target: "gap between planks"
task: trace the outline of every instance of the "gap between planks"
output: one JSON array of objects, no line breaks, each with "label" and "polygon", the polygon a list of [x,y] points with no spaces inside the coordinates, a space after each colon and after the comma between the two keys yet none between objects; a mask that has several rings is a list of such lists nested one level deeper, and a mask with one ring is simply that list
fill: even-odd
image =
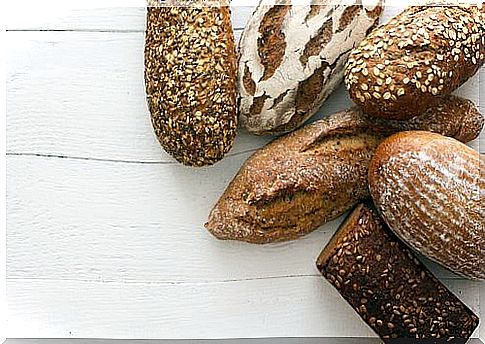
[{"label": "gap between planks", "polygon": [[[64,281],[75,282],[109,284],[132,285],[199,285],[214,284],[235,283],[268,280],[293,279],[303,279],[308,278],[325,279],[321,274],[296,274],[294,275],[288,275],[270,276],[246,278],[197,281],[187,282],[189,281],[152,281],[120,280],[98,279],[87,279],[65,278],[32,277],[8,277],[5,279],[14,281],[23,280],[27,280],[60,282]],[[475,281],[460,277],[439,277],[440,281],[445,283],[448,282],[474,282],[481,285],[481,281]]]},{"label": "gap between planks", "polygon": [[[139,164],[162,165],[179,165],[180,163],[176,161],[149,161],[127,160],[120,159],[98,158],[65,155],[55,154],[36,153],[30,152],[6,152],[6,156],[18,156],[39,158],[54,159],[78,160],[85,161],[105,162],[112,163]],[[228,154],[225,158],[235,157],[246,154],[253,153],[259,148],[255,148],[234,153]]]},{"label": "gap between planks", "polygon": [[[316,274],[297,274],[293,275],[289,275],[269,276],[248,278],[232,279],[197,281],[190,282],[186,281],[141,281],[109,280],[65,278],[30,277],[8,277],[7,280],[25,280],[48,281],[59,281],[80,282],[91,283],[114,284],[143,285],[199,285],[212,284],[235,283],[253,281],[287,279],[312,278],[323,278],[323,276]],[[466,279],[460,278],[441,278],[441,280],[459,281],[461,280],[466,281]]]}]

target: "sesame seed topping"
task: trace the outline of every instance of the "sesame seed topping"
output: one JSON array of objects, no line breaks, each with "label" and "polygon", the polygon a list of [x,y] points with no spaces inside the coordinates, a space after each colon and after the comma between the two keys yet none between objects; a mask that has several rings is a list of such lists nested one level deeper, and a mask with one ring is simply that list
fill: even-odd
[{"label": "sesame seed topping", "polygon": [[[230,14],[228,9],[192,7],[155,7],[148,7],[145,49],[145,80],[147,99],[155,133],[164,149],[180,162],[186,165],[195,166],[211,165],[221,159],[232,145],[237,129],[235,75],[234,64],[228,51],[234,47],[232,34],[225,33],[224,28],[229,22]],[[209,96],[212,101],[210,106],[206,106]],[[199,19],[190,21],[191,17]],[[210,51],[212,57],[207,56]]]},{"label": "sesame seed topping", "polygon": [[[395,100],[407,93],[410,97],[428,93],[437,97],[444,89],[444,85],[461,80],[461,73],[469,68],[482,64],[483,60],[485,40],[484,29],[484,15],[477,9],[466,11],[452,7],[448,9],[441,7],[418,7],[414,10],[408,9],[387,23],[373,30],[359,47],[352,52],[351,57],[356,60],[365,60],[370,69],[366,72],[357,70],[349,71],[356,75],[356,79],[350,78],[361,91],[371,90],[368,97],[364,92],[358,99],[367,101],[371,98],[369,105],[383,109],[378,102],[373,103],[373,99]],[[418,102],[410,107],[410,111],[417,111],[422,103],[424,107],[426,102]],[[407,97],[396,101],[396,110],[401,105],[399,101],[407,101]],[[394,111],[391,105],[386,111]],[[456,80],[452,79],[456,69]],[[357,98],[354,90],[353,97]],[[373,77],[368,78],[369,74]]]}]

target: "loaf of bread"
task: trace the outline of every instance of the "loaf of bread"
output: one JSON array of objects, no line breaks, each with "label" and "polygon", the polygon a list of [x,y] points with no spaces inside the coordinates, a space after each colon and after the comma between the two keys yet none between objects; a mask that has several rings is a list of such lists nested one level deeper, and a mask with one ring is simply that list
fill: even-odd
[{"label": "loaf of bread", "polygon": [[375,0],[376,4],[363,6],[361,1],[353,0],[341,4],[315,5],[289,5],[287,0],[277,1],[276,4],[263,0],[255,11],[244,31],[239,44],[240,52],[238,81],[240,98],[240,120],[247,130],[256,134],[279,134],[293,130],[317,112],[321,105],[329,95],[342,81],[344,67],[351,49],[364,39],[369,29],[376,24],[382,11],[381,0]]},{"label": "loaf of bread", "polygon": [[448,97],[442,105],[428,110],[426,114],[408,122],[383,120],[364,115],[359,109],[355,108],[336,114],[307,126],[276,140],[258,151],[247,160],[210,213],[206,228],[219,239],[228,239],[245,241],[253,243],[265,243],[295,239],[315,229],[322,224],[341,215],[361,200],[369,197],[367,177],[370,160],[377,146],[385,136],[401,130],[434,130],[445,135],[450,135],[466,142],[475,138],[480,132],[483,125],[483,118],[470,101],[455,97]]},{"label": "loaf of bread", "polygon": [[409,338],[429,339],[423,343],[465,343],[478,325],[479,318],[423,266],[408,248],[399,240],[393,234],[374,211],[366,205],[360,204],[347,218],[322,252],[317,261],[317,268],[361,317],[380,337],[386,343],[422,343]]},{"label": "loaf of bread", "polygon": [[483,207],[485,200],[483,190],[485,190],[485,159],[476,151],[456,140],[435,133],[411,131],[396,134],[387,139],[378,148],[369,168],[369,184],[372,197],[381,214],[391,229],[404,241],[412,247],[458,274],[472,278],[485,279],[485,227]]},{"label": "loaf of bread", "polygon": [[423,113],[427,108],[439,102],[441,97],[452,92],[478,71],[485,61],[485,8],[480,9],[476,6],[418,6],[410,7],[387,23],[374,29],[358,48],[352,51],[345,70],[345,83],[352,99],[358,105],[368,114],[389,119],[407,119]]},{"label": "loaf of bread", "polygon": [[237,125],[236,76],[237,60],[231,23],[229,6],[206,6],[204,2],[150,0],[147,12],[147,26],[145,38],[145,82],[148,105],[155,133],[163,148],[177,160],[185,165],[196,166],[210,165],[221,159],[231,148],[236,134]]}]

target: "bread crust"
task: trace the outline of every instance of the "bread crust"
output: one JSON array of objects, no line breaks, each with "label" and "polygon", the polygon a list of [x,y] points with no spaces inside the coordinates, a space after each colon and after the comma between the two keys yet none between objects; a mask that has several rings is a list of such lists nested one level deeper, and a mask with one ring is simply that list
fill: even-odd
[{"label": "bread crust", "polygon": [[294,130],[315,114],[326,99],[340,83],[343,78],[343,70],[351,49],[365,38],[368,30],[376,25],[382,11],[381,0],[377,0],[375,5],[363,5],[358,0],[336,5],[288,5],[289,1],[280,1],[275,5],[269,5],[263,0],[255,11],[244,31],[239,44],[240,57],[239,62],[238,90],[240,98],[239,112],[242,125],[250,132],[258,135],[269,134],[281,134]]},{"label": "bread crust", "polygon": [[439,103],[442,96],[451,93],[476,73],[485,61],[485,11],[476,6],[414,6],[408,8],[385,24],[373,30],[350,55],[345,71],[345,83],[353,101],[367,113],[374,116],[390,119],[408,119],[421,114],[429,107]]},{"label": "bread crust", "polygon": [[483,212],[485,181],[485,159],[476,151],[456,140],[435,133],[411,131],[396,134],[388,138],[378,147],[369,169],[369,186],[372,197],[379,211],[389,226],[399,237],[413,248],[458,274],[475,279],[485,279],[485,258],[483,254],[485,246],[485,225],[483,219]]},{"label": "bread crust", "polygon": [[145,82],[148,105],[155,134],[165,151],[181,163],[191,166],[204,166],[213,164],[221,159],[232,147],[237,129],[236,79],[236,65],[237,61],[229,6],[204,6],[203,2],[190,5],[170,6],[171,3],[181,3],[173,1],[161,5],[159,1],[151,0],[147,9],[147,28],[145,36]]},{"label": "bread crust", "polygon": [[[205,227],[219,239],[239,240],[258,244],[295,239],[312,231],[324,223],[341,215],[361,200],[369,197],[367,182],[368,167],[372,156],[377,146],[384,137],[401,130],[433,130],[467,141],[476,137],[483,126],[483,118],[470,102],[456,97],[449,97],[441,106],[430,109],[427,114],[408,122],[383,120],[365,115],[360,109],[354,108],[332,115],[276,140],[256,152],[247,160],[212,210]],[[462,127],[463,122],[476,124],[469,127]]]},{"label": "bread crust", "polygon": [[409,248],[397,238],[379,217],[372,207],[360,203],[350,214],[321,253],[317,261],[317,268],[359,315],[380,337],[386,343],[414,342],[411,338],[418,339],[434,339],[432,343],[465,343],[478,325],[479,318],[421,264]]}]

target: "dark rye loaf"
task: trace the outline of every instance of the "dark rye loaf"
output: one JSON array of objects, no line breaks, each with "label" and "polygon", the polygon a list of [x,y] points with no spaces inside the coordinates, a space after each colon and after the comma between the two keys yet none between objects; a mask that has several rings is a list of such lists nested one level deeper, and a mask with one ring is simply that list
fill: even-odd
[{"label": "dark rye loaf", "polygon": [[210,213],[206,228],[219,239],[239,240],[254,243],[265,243],[295,239],[312,231],[322,224],[339,216],[363,199],[369,197],[367,177],[369,164],[374,151],[383,138],[398,131],[407,130],[433,130],[466,142],[477,137],[483,125],[483,118],[470,101],[450,96],[439,106],[430,109],[424,115],[409,121],[392,121],[366,116],[357,108],[335,114],[327,118],[306,126],[271,143],[255,153],[247,160]]},{"label": "dark rye loaf", "polygon": [[370,115],[391,119],[407,119],[420,114],[438,102],[440,97],[451,93],[477,72],[485,60],[485,6],[480,9],[476,6],[418,6],[410,7],[387,23],[376,28],[369,35],[350,55],[345,72],[345,83],[354,102]]},{"label": "dark rye loaf", "polygon": [[[361,203],[347,218],[322,252],[317,261],[317,268],[361,317],[387,344],[424,343],[443,344],[447,343],[464,344],[478,326],[479,318],[436,278],[392,232],[379,217],[373,209]],[[417,341],[416,338],[428,340]]]},{"label": "dark rye loaf", "polygon": [[384,141],[377,149],[369,168],[369,184],[372,197],[384,220],[397,235],[412,247],[450,270],[467,277],[478,279],[485,279],[485,227],[483,207],[485,203],[485,159],[476,151],[456,140],[435,133],[420,131],[410,131],[393,135]]},{"label": "dark rye loaf", "polygon": [[370,29],[376,25],[382,11],[381,0],[376,0],[374,5],[363,6],[359,0],[353,0],[336,4],[320,5],[289,5],[290,1],[277,1],[275,5],[267,5],[263,0],[255,11],[244,31],[239,44],[240,51],[238,85],[240,100],[240,119],[243,125],[249,131],[256,134],[280,134],[293,130],[317,112],[321,105],[343,79],[343,70],[351,49],[362,41]]},{"label": "dark rye loaf", "polygon": [[185,165],[196,166],[212,165],[220,159],[232,148],[237,128],[236,79],[236,66],[237,60],[231,23],[229,6],[207,6],[206,1],[164,1],[150,0],[147,12],[147,26],[145,38],[145,81],[147,100],[155,133],[163,148],[177,160]]}]

